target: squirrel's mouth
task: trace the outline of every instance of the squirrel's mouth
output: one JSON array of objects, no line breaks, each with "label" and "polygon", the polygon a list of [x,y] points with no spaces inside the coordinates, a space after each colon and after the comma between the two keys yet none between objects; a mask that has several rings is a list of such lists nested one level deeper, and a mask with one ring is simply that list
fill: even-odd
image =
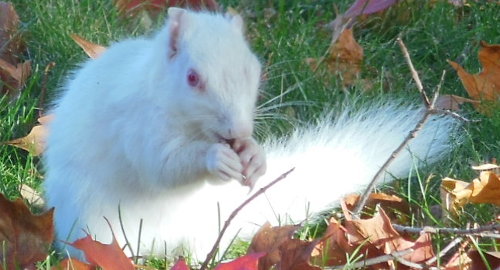
[{"label": "squirrel's mouth", "polygon": [[232,146],[235,140],[236,139],[228,139],[218,133],[215,133],[215,137],[217,138],[217,142],[230,145],[231,146]]}]

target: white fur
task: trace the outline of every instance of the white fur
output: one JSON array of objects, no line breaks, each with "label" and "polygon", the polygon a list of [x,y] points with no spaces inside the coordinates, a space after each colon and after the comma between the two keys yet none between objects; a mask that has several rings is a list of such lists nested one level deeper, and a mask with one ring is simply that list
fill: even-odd
[{"label": "white fur", "polygon": [[[234,166],[234,156],[225,152],[221,139],[244,139],[253,129],[253,116],[261,67],[243,39],[241,19],[172,9],[169,23],[150,39],[144,38],[123,41],[112,46],[98,59],[86,62],[66,85],[66,90],[53,110],[56,116],[51,125],[45,160],[47,170],[45,188],[49,207],[55,207],[55,221],[58,240],[72,241],[83,236],[86,229],[100,241],[110,242],[111,234],[104,217],[110,221],[120,244],[125,244],[118,216],[119,205],[126,236],[136,250],[140,223],[142,218],[141,254],[164,253],[164,246],[170,253],[186,246],[202,260],[217,236],[220,223],[248,196],[248,188],[235,181],[220,181],[218,176],[228,172],[223,166]],[[324,209],[344,194],[361,189],[419,119],[419,110],[411,106],[378,104],[361,112],[345,112],[334,120],[326,116],[316,125],[299,129],[287,139],[267,141],[263,144],[268,160],[268,172],[257,183],[256,190],[292,167],[297,167],[291,175],[248,206],[239,215],[225,238],[226,244],[241,226],[246,237],[265,221],[302,221],[307,215]],[[447,118],[434,118],[416,139],[411,148],[416,157],[438,159],[449,151],[448,138],[454,124]],[[405,176],[414,163],[412,155],[405,153],[389,169],[397,176]],[[191,88],[186,82],[186,72],[194,68],[206,86],[201,92]],[[68,248],[72,256],[82,256],[78,251]]]}]

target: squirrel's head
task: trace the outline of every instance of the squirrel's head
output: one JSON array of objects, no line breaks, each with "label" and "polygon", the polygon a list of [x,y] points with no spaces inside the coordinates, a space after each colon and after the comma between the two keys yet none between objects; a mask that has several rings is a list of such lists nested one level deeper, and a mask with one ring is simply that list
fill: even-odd
[{"label": "squirrel's head", "polygon": [[160,81],[153,84],[161,87],[154,92],[161,91],[165,92],[161,96],[169,99],[169,115],[175,115],[182,120],[186,120],[186,127],[193,128],[193,132],[198,132],[203,136],[219,140],[227,140],[250,137],[253,131],[253,121],[260,80],[261,66],[257,58],[251,51],[244,37],[243,22],[239,15],[203,13],[198,13],[178,8],[171,8],[167,11],[169,16],[166,26],[156,36],[161,52],[158,56],[156,49],[155,57],[160,57],[163,61],[154,61],[160,65],[155,68],[155,79]]}]

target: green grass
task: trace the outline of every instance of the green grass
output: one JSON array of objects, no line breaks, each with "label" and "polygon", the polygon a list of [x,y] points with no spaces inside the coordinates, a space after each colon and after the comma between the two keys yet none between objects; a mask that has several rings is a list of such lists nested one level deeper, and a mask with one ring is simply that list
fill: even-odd
[{"label": "green grass", "polygon": [[[484,1],[462,8],[457,8],[442,1],[406,1],[382,15],[371,16],[361,21],[354,29],[355,37],[365,50],[362,79],[370,82],[371,88],[368,92],[361,83],[347,89],[333,76],[316,76],[305,63],[304,58],[323,56],[329,45],[331,33],[320,26],[335,18],[334,2],[338,10],[345,11],[352,1],[300,0],[251,1],[220,0],[219,3],[236,8],[246,17],[248,39],[263,63],[268,80],[264,83],[261,103],[280,95],[270,106],[277,106],[271,111],[272,119],[267,118],[258,125],[263,133],[273,132],[279,134],[291,128],[290,122],[310,121],[327,107],[337,106],[343,99],[355,96],[368,100],[376,96],[402,96],[418,101],[415,85],[395,39],[400,35],[405,42],[428,93],[433,91],[439,82],[442,71],[447,70],[442,93],[467,96],[462,84],[446,60],[457,61],[473,74],[481,69],[477,55],[480,40],[500,44],[500,5]],[[50,0],[40,1],[12,0],[23,24],[19,30],[26,40],[28,50],[22,57],[33,61],[33,73],[19,99],[11,102],[4,98],[0,100],[0,142],[23,136],[35,125],[38,114],[47,110],[68,73],[87,57],[68,35],[76,33],[93,42],[106,45],[126,36],[133,36],[153,31],[134,20],[121,18],[110,0]],[[500,111],[490,117],[482,116],[466,105],[462,114],[482,122],[465,125],[461,131],[465,139],[449,158],[431,168],[434,178],[430,183],[426,180],[431,171],[422,172],[408,181],[401,181],[388,188],[410,199],[414,208],[421,208],[410,219],[411,225],[445,225],[430,217],[430,207],[439,204],[439,181],[442,176],[470,179],[475,176],[468,166],[500,157]],[[19,187],[23,182],[38,189],[43,179],[43,170],[40,159],[13,147],[0,145],[0,191],[11,198],[19,197]],[[487,205],[473,205],[466,208],[467,213],[452,225],[461,226],[473,222],[482,224],[492,220],[498,209]],[[57,65],[46,75],[43,70],[52,61]],[[272,16],[266,16],[270,8],[277,12]],[[47,88],[47,96],[43,94],[42,88]],[[439,244],[446,243],[446,239],[440,239]],[[161,23],[161,17],[152,24]]]}]

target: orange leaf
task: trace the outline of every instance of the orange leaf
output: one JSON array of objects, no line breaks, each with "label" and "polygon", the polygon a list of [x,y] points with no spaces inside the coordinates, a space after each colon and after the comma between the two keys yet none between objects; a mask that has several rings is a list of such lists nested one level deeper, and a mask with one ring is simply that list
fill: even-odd
[{"label": "orange leaf", "polygon": [[52,267],[51,270],[93,270],[97,268],[95,267],[80,261],[76,259],[69,259],[67,258],[62,261],[57,265]]},{"label": "orange leaf", "polygon": [[248,249],[248,254],[262,252],[267,253],[259,261],[259,269],[268,269],[272,266],[279,262],[281,258],[279,248],[284,242],[292,238],[293,235],[298,228],[298,226],[293,226],[293,225],[278,227],[272,227],[269,223],[265,223],[254,236]]},{"label": "orange leaf", "polygon": [[76,34],[70,34],[71,38],[81,47],[90,58],[95,59],[99,57],[106,49],[106,47],[90,42],[84,39],[80,36]]},{"label": "orange leaf", "polygon": [[11,145],[25,150],[36,156],[42,154],[45,148],[45,143],[48,133],[47,125],[54,116],[52,115],[48,115],[37,119],[43,125],[34,126],[30,132],[27,136],[9,141],[3,143],[6,144]]},{"label": "orange leaf", "polygon": [[[378,205],[385,209],[397,210],[395,211],[390,211],[389,215],[392,219],[396,217],[396,212],[404,213],[408,215],[410,211],[408,203],[399,197],[395,195],[391,195],[383,193],[371,193],[366,203],[366,207],[373,209]],[[343,198],[347,208],[352,211],[355,207],[359,200],[360,194],[349,194]]]},{"label": "orange leaf", "polygon": [[53,208],[40,215],[33,215],[25,204],[21,198],[14,201],[10,201],[0,194],[0,243],[4,243],[2,247],[2,252],[0,252],[0,262],[5,262],[8,269],[17,269],[16,265],[22,269],[32,267],[34,263],[46,258],[50,246],[54,238],[53,215]]},{"label": "orange leaf", "polygon": [[265,255],[267,253],[263,252],[259,252],[257,253],[252,253],[238,258],[230,262],[226,263],[222,263],[216,266],[214,270],[236,270],[234,269],[243,270],[255,270],[259,269],[259,259]]},{"label": "orange leaf", "polygon": [[104,244],[98,241],[93,240],[90,234],[83,238],[76,240],[72,243],[70,245],[83,251],[87,260],[93,265],[97,265],[106,270],[126,270],[128,269],[133,270],[134,266],[131,261],[124,253],[118,244],[115,238],[112,229],[113,239],[111,244]]},{"label": "orange leaf", "polygon": [[[481,40],[480,44],[481,48],[479,50],[479,60],[483,67],[483,71],[477,74],[472,75],[467,72],[457,63],[452,61],[448,61],[452,67],[456,70],[468,94],[474,99],[483,101],[498,102],[498,98],[500,97],[500,45],[491,45]],[[483,106],[476,106],[477,110],[483,113],[488,113],[488,108]]]}]

